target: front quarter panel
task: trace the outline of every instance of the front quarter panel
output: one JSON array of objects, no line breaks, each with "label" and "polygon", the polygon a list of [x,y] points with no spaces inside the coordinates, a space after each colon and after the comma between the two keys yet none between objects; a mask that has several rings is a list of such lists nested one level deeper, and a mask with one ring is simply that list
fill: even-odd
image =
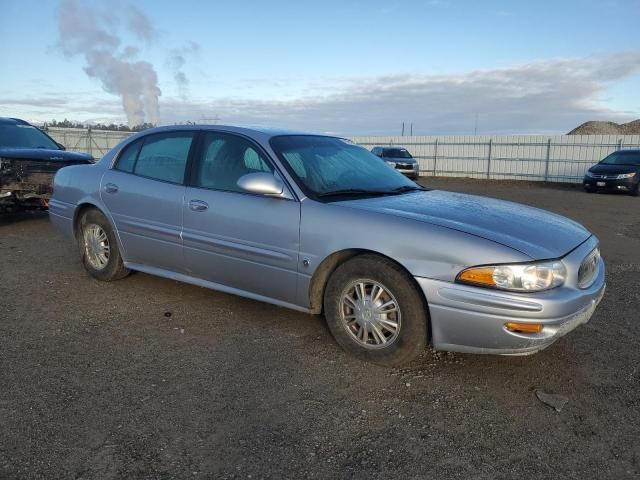
[{"label": "front quarter panel", "polygon": [[459,231],[389,214],[373,212],[330,203],[320,203],[306,198],[302,203],[300,241],[301,272],[299,294],[301,305],[309,304],[309,287],[314,273],[324,260],[334,253],[346,250],[357,249],[371,251],[387,256],[402,265],[413,276],[452,282],[460,271],[467,267],[480,264],[521,262],[530,261],[530,257],[516,250],[489,240]]}]

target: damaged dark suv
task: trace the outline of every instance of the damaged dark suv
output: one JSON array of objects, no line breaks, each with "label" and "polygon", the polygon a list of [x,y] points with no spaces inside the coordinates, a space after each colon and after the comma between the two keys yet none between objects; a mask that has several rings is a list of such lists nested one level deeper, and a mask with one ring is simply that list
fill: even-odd
[{"label": "damaged dark suv", "polygon": [[0,118],[0,213],[12,210],[47,208],[52,189],[52,181],[55,174],[63,166],[93,163],[94,159],[90,155],[66,151],[64,146],[56,142],[40,129],[22,120],[13,118]]}]

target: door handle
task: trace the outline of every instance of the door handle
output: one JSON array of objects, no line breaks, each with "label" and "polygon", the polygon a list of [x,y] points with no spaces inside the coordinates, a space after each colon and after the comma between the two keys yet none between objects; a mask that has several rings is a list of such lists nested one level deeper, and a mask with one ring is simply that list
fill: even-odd
[{"label": "door handle", "polygon": [[118,192],[118,186],[112,183],[107,183],[104,187],[104,191],[107,193],[113,194]]},{"label": "door handle", "polygon": [[208,209],[208,205],[206,202],[199,200],[192,200],[189,202],[189,206],[192,211],[200,212],[205,211]]}]

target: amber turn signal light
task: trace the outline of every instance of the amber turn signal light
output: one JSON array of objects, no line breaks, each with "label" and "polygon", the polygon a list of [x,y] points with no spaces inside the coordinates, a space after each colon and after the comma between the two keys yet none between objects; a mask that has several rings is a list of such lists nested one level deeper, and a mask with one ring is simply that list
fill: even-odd
[{"label": "amber turn signal light", "polygon": [[506,328],[511,331],[517,333],[540,333],[543,329],[543,324],[519,323],[513,322],[509,322],[505,324]]},{"label": "amber turn signal light", "polygon": [[478,267],[476,268],[468,269],[464,271],[459,274],[457,280],[462,282],[474,284],[490,286],[494,286],[495,282],[493,276],[495,268],[493,267]]}]

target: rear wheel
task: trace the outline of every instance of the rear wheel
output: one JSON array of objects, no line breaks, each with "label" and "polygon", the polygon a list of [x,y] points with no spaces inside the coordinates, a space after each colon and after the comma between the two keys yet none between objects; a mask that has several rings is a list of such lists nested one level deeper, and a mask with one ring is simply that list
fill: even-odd
[{"label": "rear wheel", "polygon": [[127,276],[130,272],[124,265],[114,233],[109,222],[101,212],[95,209],[90,209],[81,214],[78,226],[78,240],[82,261],[85,268],[94,278],[104,281],[118,280]]},{"label": "rear wheel", "polygon": [[350,260],[337,268],[331,276],[326,288],[324,302],[326,320],[329,328],[336,340],[343,349],[361,359],[386,366],[398,366],[407,363],[425,350],[428,338],[427,321],[427,310],[422,296],[413,278],[398,265],[387,259],[374,255],[362,255]]}]

